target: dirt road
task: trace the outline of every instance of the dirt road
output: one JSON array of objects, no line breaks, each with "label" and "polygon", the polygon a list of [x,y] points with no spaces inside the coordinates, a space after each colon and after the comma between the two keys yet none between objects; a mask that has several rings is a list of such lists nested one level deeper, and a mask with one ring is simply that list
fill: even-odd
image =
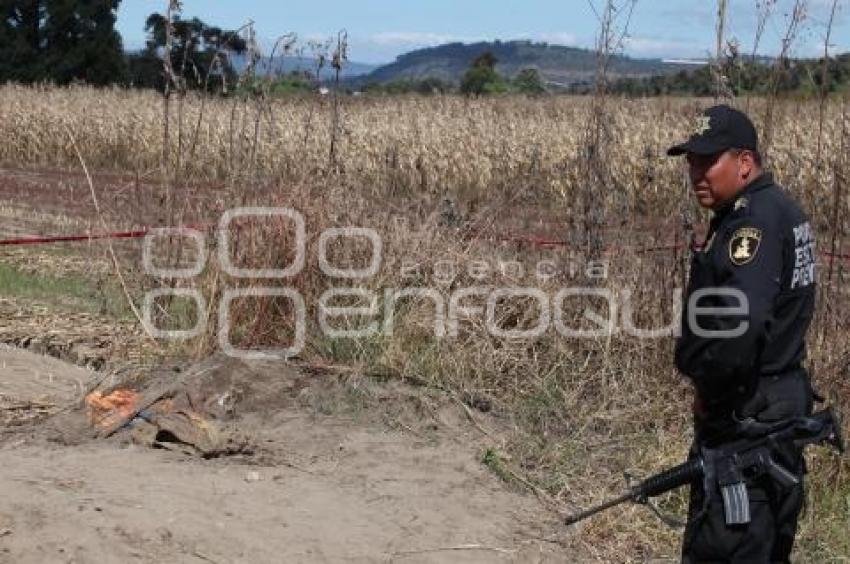
[{"label": "dirt road", "polygon": [[[131,562],[300,563],[415,563],[570,562],[552,537],[551,518],[533,497],[512,491],[479,464],[480,454],[473,444],[447,432],[436,441],[339,416],[319,416],[304,409],[292,408],[267,416],[257,435],[265,456],[204,460],[170,452],[108,442],[87,441],[74,446],[58,444],[34,431],[18,432],[7,419],[0,451],[0,563],[124,563]],[[0,396],[8,407],[30,402],[45,405],[71,403],[97,374],[48,358],[12,349],[0,349]]]}]

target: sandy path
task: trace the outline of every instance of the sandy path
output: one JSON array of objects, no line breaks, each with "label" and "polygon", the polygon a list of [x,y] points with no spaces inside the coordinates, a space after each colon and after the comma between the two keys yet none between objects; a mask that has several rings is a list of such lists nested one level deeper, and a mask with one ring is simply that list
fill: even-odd
[{"label": "sandy path", "polygon": [[[0,448],[0,562],[20,563],[205,562],[227,563],[302,562],[384,562],[413,563],[568,562],[556,545],[538,539],[549,530],[547,514],[533,498],[510,491],[480,464],[474,446],[455,439],[429,441],[336,417],[317,418],[303,411],[279,413],[264,424],[260,437],[269,454],[263,466],[228,459],[205,461],[165,452],[98,442],[70,448],[33,439],[15,437]],[[49,358],[0,349],[0,394],[70,400],[93,374]]]}]

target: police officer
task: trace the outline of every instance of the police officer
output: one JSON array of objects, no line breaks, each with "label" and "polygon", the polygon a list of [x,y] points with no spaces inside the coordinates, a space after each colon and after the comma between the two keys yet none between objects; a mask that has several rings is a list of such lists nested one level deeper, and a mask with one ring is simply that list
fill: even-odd
[{"label": "police officer", "polygon": [[[747,115],[726,105],[710,107],[697,118],[689,140],[667,150],[670,156],[685,155],[695,196],[701,206],[714,210],[704,245],[693,254],[681,336],[675,345],[676,366],[694,385],[695,448],[712,448],[755,432],[759,425],[812,413],[812,390],[807,372],[802,365],[805,355],[805,336],[811,321],[815,299],[815,259],[813,230],[797,203],[762,168],[756,130]],[[767,477],[748,480],[750,523],[727,524],[719,490],[698,484],[692,485],[688,525],[684,534],[682,554],[684,562],[788,562],[803,501],[802,476],[805,470],[801,451],[775,452],[775,459],[801,479],[798,486],[783,488]]]}]

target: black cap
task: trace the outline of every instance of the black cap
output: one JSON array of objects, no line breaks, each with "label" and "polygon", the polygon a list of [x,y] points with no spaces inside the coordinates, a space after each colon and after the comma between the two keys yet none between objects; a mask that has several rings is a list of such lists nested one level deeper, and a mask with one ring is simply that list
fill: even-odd
[{"label": "black cap", "polygon": [[684,143],[673,146],[667,152],[667,156],[676,156],[688,153],[693,153],[701,155],[710,155],[734,148],[757,150],[757,134],[753,124],[746,114],[727,105],[718,105],[707,109],[696,120],[691,137]]}]

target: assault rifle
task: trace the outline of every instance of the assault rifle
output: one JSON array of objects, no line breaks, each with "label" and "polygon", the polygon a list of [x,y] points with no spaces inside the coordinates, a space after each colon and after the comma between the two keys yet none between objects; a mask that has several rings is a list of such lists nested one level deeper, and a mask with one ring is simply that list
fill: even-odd
[{"label": "assault rifle", "polygon": [[801,449],[808,445],[821,443],[831,445],[840,453],[844,452],[840,423],[831,409],[827,408],[810,416],[794,418],[773,424],[760,423],[753,420],[742,421],[742,434],[747,437],[715,449],[701,448],[699,455],[686,462],[647,478],[619,497],[567,518],[566,525],[573,524],[609,508],[629,501],[644,504],[651,498],[702,479],[708,496],[715,490],[714,485],[718,485],[722,496],[727,524],[745,524],[750,522],[749,503],[746,486],[747,481],[767,475],[782,487],[788,488],[799,484],[799,478],[776,460],[777,454],[788,448]]}]

